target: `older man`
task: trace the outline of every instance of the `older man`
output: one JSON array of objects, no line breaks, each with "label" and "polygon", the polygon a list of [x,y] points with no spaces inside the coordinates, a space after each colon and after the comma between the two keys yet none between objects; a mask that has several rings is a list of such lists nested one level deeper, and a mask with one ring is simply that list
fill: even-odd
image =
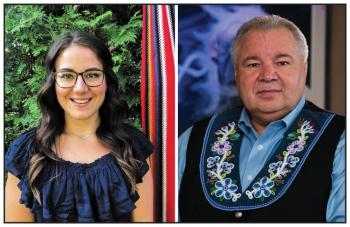
[{"label": "older man", "polygon": [[304,91],[307,71],[308,48],[304,35],[292,22],[274,15],[254,18],[246,23],[239,29],[232,50],[237,85],[243,106],[200,121],[183,133],[179,140],[179,203],[180,221],[187,222],[337,222],[345,222],[345,149],[344,140],[345,118],[323,110],[305,100]]}]

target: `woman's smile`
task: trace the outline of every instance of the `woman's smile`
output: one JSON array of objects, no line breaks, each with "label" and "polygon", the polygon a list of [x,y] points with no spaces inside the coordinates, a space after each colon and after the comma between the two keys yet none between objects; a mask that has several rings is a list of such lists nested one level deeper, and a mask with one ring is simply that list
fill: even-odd
[{"label": "woman's smile", "polygon": [[93,98],[83,98],[85,99],[81,98],[70,98],[71,101],[75,104],[80,104],[80,105],[84,104],[88,104],[92,99]]}]

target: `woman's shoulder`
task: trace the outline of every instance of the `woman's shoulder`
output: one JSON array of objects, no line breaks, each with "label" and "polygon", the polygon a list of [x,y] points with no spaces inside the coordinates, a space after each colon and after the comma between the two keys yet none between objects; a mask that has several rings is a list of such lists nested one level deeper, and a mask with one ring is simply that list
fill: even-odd
[{"label": "woman's shoulder", "polygon": [[[133,126],[129,124],[125,124],[125,127],[130,138],[132,147],[136,152],[146,153],[151,153],[153,149],[153,145],[152,144],[146,135],[140,130]],[[146,155],[148,156],[150,154]]]},{"label": "woman's shoulder", "polygon": [[35,150],[34,145],[35,136],[36,132],[36,128],[32,128],[32,129],[26,131],[16,138],[10,145],[5,155],[5,170],[10,172],[14,175],[18,177],[20,177],[27,166],[30,159],[30,158]]},{"label": "woman's shoulder", "polygon": [[32,128],[28,130],[27,130],[21,134],[11,143],[10,148],[13,145],[23,144],[21,143],[26,142],[29,140],[32,140],[36,132],[36,128]]},{"label": "woman's shoulder", "polygon": [[26,131],[17,137],[10,145],[7,152],[12,151],[18,150],[18,148],[23,148],[23,146],[25,146],[32,145],[34,141],[36,132],[36,128],[33,128]]}]

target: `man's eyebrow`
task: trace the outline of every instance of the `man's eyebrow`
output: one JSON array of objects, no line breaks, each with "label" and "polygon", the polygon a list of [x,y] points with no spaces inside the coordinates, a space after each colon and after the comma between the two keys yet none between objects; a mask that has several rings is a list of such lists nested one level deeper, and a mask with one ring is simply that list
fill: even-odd
[{"label": "man's eyebrow", "polygon": [[252,60],[258,60],[260,59],[256,56],[249,56],[245,58],[244,58],[242,62],[244,65],[247,61]]},{"label": "man's eyebrow", "polygon": [[278,58],[282,58],[285,57],[293,59],[293,57],[291,55],[283,53],[279,53],[281,54],[278,54],[274,57]]}]

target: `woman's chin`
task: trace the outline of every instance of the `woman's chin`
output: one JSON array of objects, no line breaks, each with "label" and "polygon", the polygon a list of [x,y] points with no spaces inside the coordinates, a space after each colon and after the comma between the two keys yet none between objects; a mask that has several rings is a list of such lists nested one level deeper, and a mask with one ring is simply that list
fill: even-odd
[{"label": "woman's chin", "polygon": [[93,119],[96,119],[96,114],[99,114],[97,113],[91,113],[83,112],[79,113],[75,112],[76,113],[66,114],[66,118],[70,118],[72,120],[81,121],[85,121]]}]

